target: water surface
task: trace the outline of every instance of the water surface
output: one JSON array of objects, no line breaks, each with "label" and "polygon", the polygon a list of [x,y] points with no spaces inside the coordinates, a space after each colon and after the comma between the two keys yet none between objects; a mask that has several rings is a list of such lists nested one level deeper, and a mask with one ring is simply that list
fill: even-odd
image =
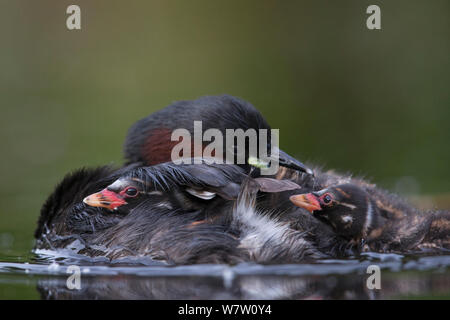
[{"label": "water surface", "polygon": [[[357,258],[345,259],[325,259],[314,263],[279,265],[239,264],[234,266],[220,265],[169,266],[148,259],[132,258],[108,261],[104,258],[91,259],[81,256],[67,255],[63,252],[40,251],[24,256],[0,255],[0,299],[211,299],[406,299],[417,298],[450,299],[450,251],[438,255],[427,253],[402,255],[390,254],[366,253]],[[367,285],[368,277],[367,269],[368,265],[378,265],[381,271],[381,289],[369,289]],[[81,273],[81,290],[69,289],[67,285],[68,269],[72,265],[79,265]]]}]

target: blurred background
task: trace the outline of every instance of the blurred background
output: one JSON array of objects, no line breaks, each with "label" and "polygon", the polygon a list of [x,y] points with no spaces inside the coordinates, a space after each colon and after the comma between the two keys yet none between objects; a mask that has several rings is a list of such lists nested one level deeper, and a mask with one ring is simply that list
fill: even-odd
[{"label": "blurred background", "polygon": [[[263,113],[273,128],[280,128],[280,145],[286,151],[304,161],[365,176],[380,186],[408,197],[423,208],[450,208],[450,63],[450,1],[396,1],[209,1],[46,1],[0,0],[0,162],[0,251],[11,254],[28,252],[32,248],[33,233],[41,205],[59,180],[68,172],[80,167],[122,163],[122,145],[127,130],[133,122],[177,100],[226,93],[249,100]],[[66,27],[66,7],[74,3],[81,7],[82,30],[69,32]],[[371,3],[381,6],[382,31],[366,29],[366,9]]]}]

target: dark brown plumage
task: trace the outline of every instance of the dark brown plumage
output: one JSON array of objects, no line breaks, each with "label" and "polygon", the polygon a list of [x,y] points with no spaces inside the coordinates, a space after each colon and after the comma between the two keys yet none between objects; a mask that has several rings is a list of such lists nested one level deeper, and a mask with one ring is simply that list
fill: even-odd
[{"label": "dark brown plumage", "polygon": [[328,187],[318,191],[291,196],[291,201],[296,205],[309,211],[317,218],[331,225],[337,233],[357,245],[362,245],[362,249],[385,252],[390,251],[402,252],[424,248],[437,247],[449,248],[450,226],[450,212],[430,211],[421,212],[398,197],[374,187],[364,187],[350,183]]},{"label": "dark brown plumage", "polygon": [[[227,129],[239,129],[244,131],[266,129],[268,135],[266,155],[271,155],[271,128],[259,111],[247,101],[228,95],[220,96],[206,96],[192,101],[178,101],[134,123],[128,132],[124,146],[124,155],[129,163],[140,163],[147,166],[172,161],[171,154],[172,148],[179,142],[170,140],[172,132],[177,129],[186,129],[194,138],[194,121],[201,121],[203,131],[210,129],[218,129],[225,138]],[[279,150],[279,165],[311,174],[313,172],[298,160]],[[245,156],[245,163],[241,165],[248,171],[250,167],[248,163],[249,149],[246,145]],[[224,158],[227,152],[235,152],[231,147],[227,149],[224,142],[222,153]],[[190,154],[182,156],[186,158],[191,158],[195,157],[193,148]],[[204,142],[202,149],[206,146],[209,142]],[[233,146],[236,150],[236,142]]]},{"label": "dark brown plumage", "polygon": [[[211,164],[176,165],[169,162],[173,144],[170,140],[171,132],[182,127],[192,132],[194,120],[202,120],[204,130],[215,127],[222,131],[229,129],[271,129],[262,116],[251,104],[237,98],[225,95],[175,103],[137,122],[129,131],[124,148],[128,165],[120,169],[108,167],[80,170],[66,176],[49,197],[42,208],[35,236],[37,240],[36,249],[70,249],[77,253],[114,259],[129,256],[144,256],[161,261],[178,264],[205,263],[235,263],[245,261],[265,263],[301,262],[307,259],[349,256],[361,249],[380,251],[403,251],[426,247],[449,247],[450,216],[448,212],[421,212],[364,180],[316,169],[314,173],[300,162],[280,151],[280,167],[276,175],[261,177],[258,170],[249,165]],[[325,193],[331,194],[341,204],[337,207],[325,206]],[[307,193],[300,208],[292,205],[289,197]]]}]

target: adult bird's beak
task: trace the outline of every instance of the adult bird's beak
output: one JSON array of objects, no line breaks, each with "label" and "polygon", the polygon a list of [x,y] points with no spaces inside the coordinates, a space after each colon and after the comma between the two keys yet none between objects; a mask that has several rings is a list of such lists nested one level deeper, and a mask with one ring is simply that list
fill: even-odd
[{"label": "adult bird's beak", "polygon": [[110,210],[114,210],[118,208],[118,207],[128,203],[124,199],[114,192],[107,189],[103,189],[103,190],[97,193],[92,194],[83,199],[83,202],[88,205],[94,207],[101,207],[106,208]]},{"label": "adult bird's beak", "polygon": [[292,157],[283,151],[279,149],[279,157],[278,162],[279,160],[279,165],[285,167],[304,172],[310,175],[314,175],[314,173],[312,170],[296,159]]},{"label": "adult bird's beak", "polygon": [[290,197],[290,201],[297,206],[305,209],[312,213],[314,211],[320,210],[322,209],[318,200],[316,199],[318,198],[311,193],[306,194],[294,195]]}]

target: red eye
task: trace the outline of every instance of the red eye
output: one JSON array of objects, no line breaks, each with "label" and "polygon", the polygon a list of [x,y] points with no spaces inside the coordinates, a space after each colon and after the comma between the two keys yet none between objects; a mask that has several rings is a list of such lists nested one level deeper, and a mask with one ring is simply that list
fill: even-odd
[{"label": "red eye", "polygon": [[126,188],[123,192],[129,197],[134,197],[138,194],[138,190],[136,188],[132,187],[130,187]]},{"label": "red eye", "polygon": [[321,199],[321,200],[325,205],[329,205],[331,204],[333,200],[333,196],[331,194],[327,193],[323,195],[322,195],[320,199]]}]

